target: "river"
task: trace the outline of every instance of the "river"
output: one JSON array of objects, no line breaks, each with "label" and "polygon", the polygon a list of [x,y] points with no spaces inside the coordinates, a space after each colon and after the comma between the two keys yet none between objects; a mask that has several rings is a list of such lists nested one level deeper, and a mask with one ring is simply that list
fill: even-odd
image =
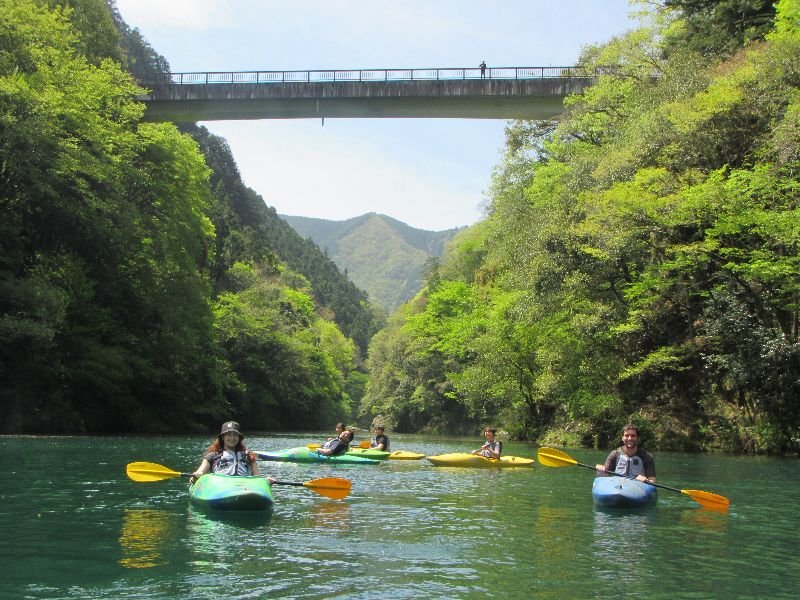
[{"label": "river", "polygon": [[[275,509],[268,517],[208,515],[190,506],[182,477],[151,483],[135,483],[124,475],[127,462],[153,461],[179,471],[193,471],[210,439],[206,437],[4,437],[0,438],[6,468],[0,499],[0,538],[3,544],[0,598],[150,599],[205,598],[425,598],[579,599],[584,598],[796,598],[800,592],[800,559],[796,556],[800,534],[800,460],[655,452],[659,482],[672,487],[710,491],[731,498],[730,511],[723,513],[706,510],[685,495],[661,489],[657,507],[640,511],[602,511],[594,508],[590,494],[593,472],[580,467],[489,470],[436,467],[426,461],[391,461],[375,466],[335,466],[261,462],[262,470],[282,480],[303,481],[326,476],[346,477],[354,483],[350,496],[335,502],[302,487],[275,486]],[[482,439],[451,439],[394,435],[391,447],[430,455],[476,448]],[[248,437],[250,449],[275,450],[318,441],[324,434],[279,434]],[[565,449],[576,461],[589,464],[601,463],[607,451]],[[534,445],[506,442],[503,454],[534,457]]]}]

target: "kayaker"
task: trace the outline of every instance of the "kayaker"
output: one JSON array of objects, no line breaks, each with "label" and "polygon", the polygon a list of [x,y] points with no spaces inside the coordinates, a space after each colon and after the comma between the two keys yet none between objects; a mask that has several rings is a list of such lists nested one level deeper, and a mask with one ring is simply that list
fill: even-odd
[{"label": "kayaker", "polygon": [[480,455],[489,458],[499,459],[502,451],[502,442],[495,439],[496,431],[494,428],[488,427],[484,431],[486,442],[478,449],[473,451],[472,454]]},{"label": "kayaker", "polygon": [[322,447],[316,450],[317,453],[322,455],[333,456],[344,454],[347,450],[354,436],[353,431],[345,429],[341,432],[337,438],[330,439],[324,443]]},{"label": "kayaker", "polygon": [[327,440],[330,441],[338,438],[341,434],[346,428],[345,424],[340,422],[336,424],[335,429],[335,436],[331,437],[328,437]]},{"label": "kayaker", "polygon": [[[191,476],[189,482],[193,483],[202,475],[209,472],[240,476],[259,476],[260,474],[255,455],[247,450],[243,441],[244,437],[241,432],[239,422],[229,421],[222,425],[220,433],[207,449],[199,466]],[[267,478],[272,482],[274,478]]]},{"label": "kayaker", "polygon": [[384,434],[385,430],[384,426],[380,425],[376,425],[374,428],[375,435],[371,441],[371,448],[387,452],[389,451],[389,438]]},{"label": "kayaker", "polygon": [[623,427],[622,438],[622,445],[610,453],[603,465],[596,465],[599,476],[609,476],[620,475],[626,477],[632,477],[642,482],[656,482],[656,472],[654,459],[650,453],[640,447],[640,432],[637,426],[633,424],[628,424]]}]

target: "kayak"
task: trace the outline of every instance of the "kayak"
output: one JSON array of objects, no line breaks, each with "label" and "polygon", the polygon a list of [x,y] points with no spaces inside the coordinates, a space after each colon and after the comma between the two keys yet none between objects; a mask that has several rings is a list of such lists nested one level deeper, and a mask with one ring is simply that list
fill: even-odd
[{"label": "kayak", "polygon": [[380,464],[380,461],[360,456],[352,455],[347,453],[336,456],[327,456],[308,449],[307,447],[303,446],[274,452],[254,452],[258,459],[269,461],[296,462],[307,463],[361,464],[362,465],[371,464]]},{"label": "kayak", "polygon": [[534,459],[512,456],[503,456],[499,459],[492,459],[482,456],[469,453],[450,453],[441,455],[427,457],[427,460],[438,466],[467,467],[492,468],[521,467],[530,467],[534,465],[535,461]]},{"label": "kayak", "polygon": [[595,505],[602,507],[625,508],[640,508],[655,505],[657,501],[657,487],[632,479],[613,476],[615,477],[595,477],[592,489],[592,494]]},{"label": "kayak", "polygon": [[390,453],[388,458],[391,460],[420,460],[426,457],[424,454],[407,451],[398,450]]},{"label": "kayak", "polygon": [[402,451],[396,451],[388,452],[376,449],[352,448],[345,453],[345,455],[360,456],[377,460],[384,460],[388,459],[397,460],[418,460],[424,458],[424,454]]},{"label": "kayak", "polygon": [[271,487],[267,479],[259,476],[232,476],[213,473],[209,473],[200,477],[196,482],[189,487],[190,500],[199,507],[230,511],[266,511],[271,509],[273,502]]},{"label": "kayak", "polygon": [[358,448],[352,448],[344,453],[345,455],[354,456],[358,456],[366,458],[370,458],[376,460],[385,460],[390,457],[390,453],[385,451],[369,448],[370,449]]}]

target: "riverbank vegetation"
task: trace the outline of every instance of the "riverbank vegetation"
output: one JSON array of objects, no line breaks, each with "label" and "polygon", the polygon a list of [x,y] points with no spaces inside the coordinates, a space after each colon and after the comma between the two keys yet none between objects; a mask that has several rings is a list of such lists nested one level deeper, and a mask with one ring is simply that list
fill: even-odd
[{"label": "riverbank vegetation", "polygon": [[348,416],[363,392],[366,378],[362,360],[368,341],[383,322],[362,291],[357,289],[315,245],[300,238],[257,194],[243,186],[227,144],[201,127],[142,122],[144,106],[136,100],[139,91],[128,72],[164,71],[170,66],[102,0],[0,0],[0,365],[1,432],[58,433],[215,430],[222,420],[236,416],[250,429],[321,428]]},{"label": "riverbank vegetation", "polygon": [[669,0],[633,3],[645,10],[639,29],[583,52],[581,63],[606,72],[583,96],[570,98],[556,122],[510,122],[504,156],[494,172],[485,220],[460,232],[442,259],[429,263],[423,291],[386,319],[315,244],[298,236],[256,193],[243,185],[227,143],[199,126],[146,123],[131,72],[169,71],[169,63],[123,22],[110,0],[0,0],[0,409],[0,433],[81,433],[197,431],[211,429],[227,418],[240,418],[250,430],[317,429],[356,416],[364,426],[377,419],[400,432],[474,433],[490,422],[516,438],[556,444],[608,446],[629,419],[640,423],[650,448],[784,454],[800,450],[800,341],[798,335],[800,212],[800,0]]},{"label": "riverbank vegetation", "polygon": [[372,342],[369,358],[371,376],[362,414],[381,417],[400,430],[474,431],[477,423],[496,423],[518,438],[572,445],[608,445],[618,439],[620,425],[632,419],[641,425],[651,448],[756,452],[796,452],[800,446],[800,341],[798,337],[798,303],[800,299],[800,4],[795,0],[708,2],[681,1],[647,2],[641,28],[583,53],[582,62],[590,67],[616,65],[582,96],[568,99],[566,114],[555,123],[510,123],[505,154],[494,175],[486,220],[460,234],[417,298],[398,312]]}]

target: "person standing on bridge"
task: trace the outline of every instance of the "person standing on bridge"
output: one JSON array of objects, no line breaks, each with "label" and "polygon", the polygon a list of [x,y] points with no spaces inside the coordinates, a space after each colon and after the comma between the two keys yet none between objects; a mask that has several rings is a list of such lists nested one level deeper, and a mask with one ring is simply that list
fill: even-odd
[{"label": "person standing on bridge", "polygon": [[485,78],[486,69],[486,65],[485,61],[482,61],[479,66],[481,79]]}]

